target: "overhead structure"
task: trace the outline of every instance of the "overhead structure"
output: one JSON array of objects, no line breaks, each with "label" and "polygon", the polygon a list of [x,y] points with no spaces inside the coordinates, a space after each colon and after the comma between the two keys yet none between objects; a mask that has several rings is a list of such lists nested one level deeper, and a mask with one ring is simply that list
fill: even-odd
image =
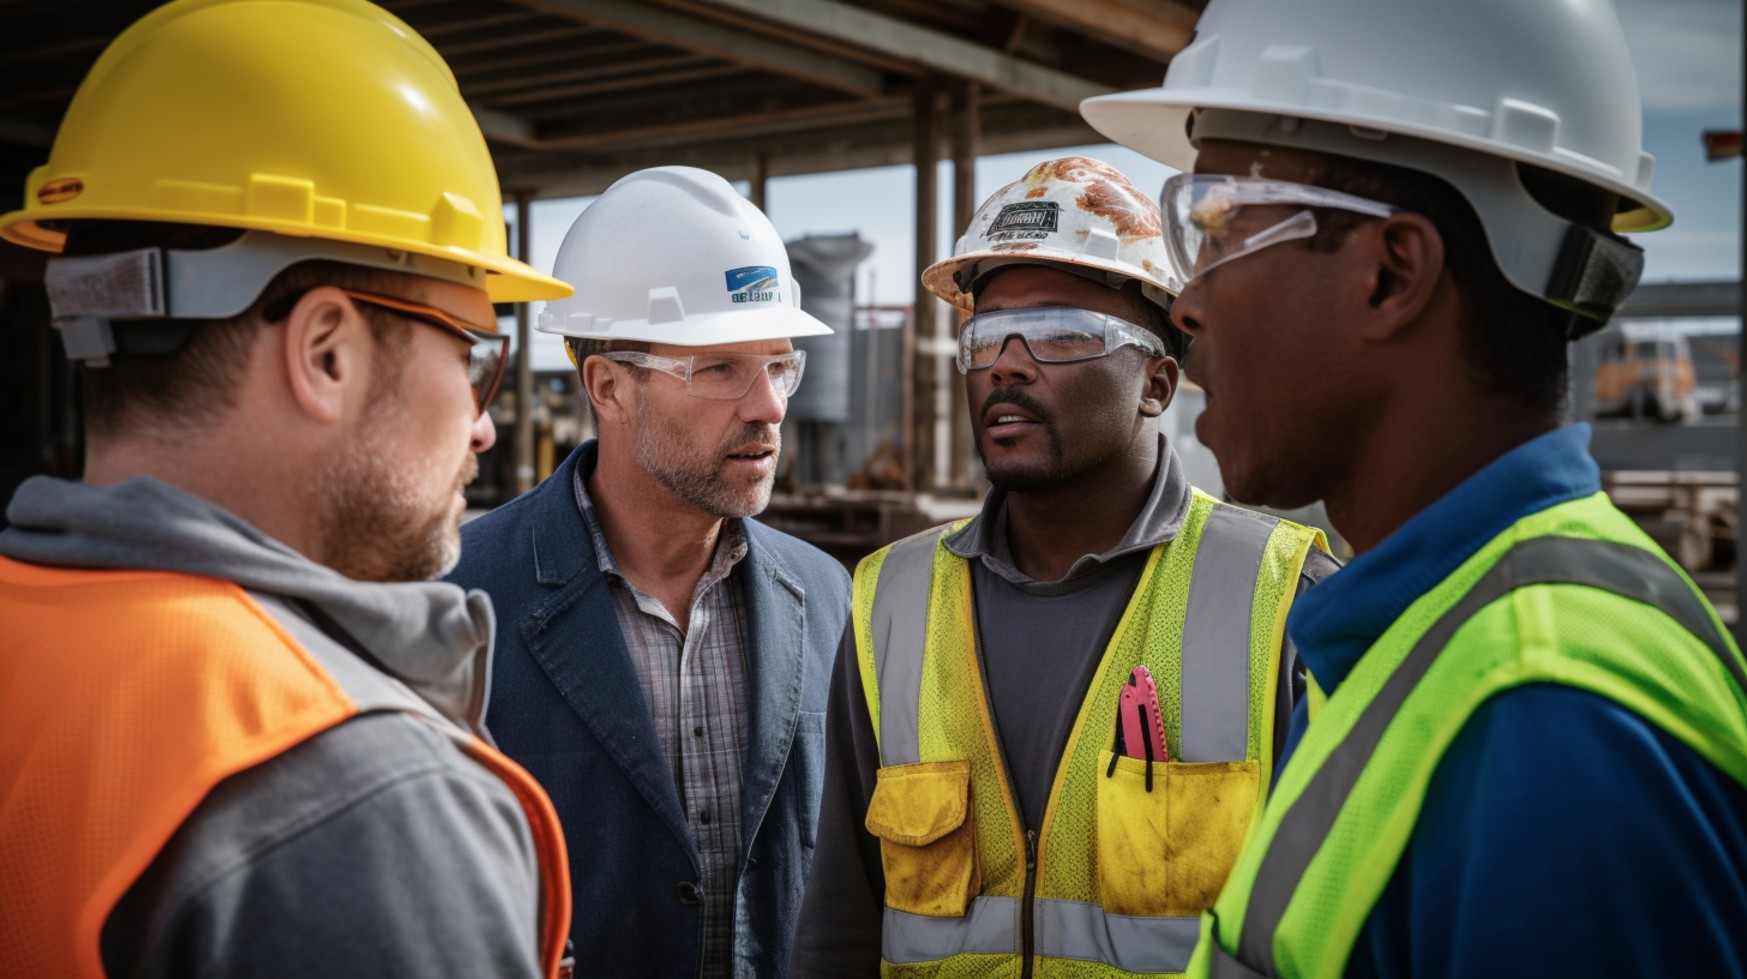
[{"label": "overhead structure", "polygon": [[[506,192],[545,198],[594,193],[628,171],[652,165],[689,163],[743,179],[912,162],[912,117],[919,90],[977,91],[984,154],[1102,141],[1079,118],[1075,106],[1086,96],[1156,84],[1169,57],[1188,41],[1202,0],[589,0],[384,0],[383,5],[427,37],[449,62],[494,151]],[[42,161],[73,90],[107,42],[156,3],[65,0],[0,8],[0,206],[15,198],[29,168]]]},{"label": "overhead structure", "polygon": [[[1170,57],[1187,44],[1203,0],[377,0],[427,38],[446,60],[489,143],[506,200],[514,202],[524,246],[535,200],[596,194],[628,172],[661,165],[695,165],[748,184],[748,196],[762,209],[771,177],[917,163],[917,271],[937,259],[935,203],[951,199],[960,225],[974,205],[974,159],[980,154],[1043,150],[1103,141],[1076,112],[1081,98],[1157,84]],[[166,0],[29,0],[0,4],[0,212],[18,207],[29,171],[44,162],[71,97],[99,54],[124,28]],[[0,388],[30,391],[0,426],[0,499],[25,476],[46,471],[72,475],[79,455],[77,417],[65,392],[71,377],[55,350],[39,300],[43,258],[0,243],[0,321],[17,330],[25,345],[0,368]],[[932,302],[923,302],[901,339],[909,364],[895,470],[913,489],[968,489],[969,433],[945,368],[951,327]],[[520,402],[506,490],[526,486],[533,474],[532,377],[523,357],[514,387]],[[937,187],[935,161],[952,159],[954,188]]]}]

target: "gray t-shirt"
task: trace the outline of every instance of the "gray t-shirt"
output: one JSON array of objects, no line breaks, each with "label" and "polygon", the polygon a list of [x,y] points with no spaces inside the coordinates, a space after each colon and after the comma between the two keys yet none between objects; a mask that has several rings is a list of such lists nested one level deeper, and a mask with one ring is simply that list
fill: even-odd
[{"label": "gray t-shirt", "polygon": [[1016,583],[975,564],[972,577],[980,651],[998,735],[1024,824],[1032,828],[1040,827],[1061,755],[1084,698],[1063,695],[1063,691],[1086,691],[1146,563],[1147,551],[1119,556],[1057,582]]}]

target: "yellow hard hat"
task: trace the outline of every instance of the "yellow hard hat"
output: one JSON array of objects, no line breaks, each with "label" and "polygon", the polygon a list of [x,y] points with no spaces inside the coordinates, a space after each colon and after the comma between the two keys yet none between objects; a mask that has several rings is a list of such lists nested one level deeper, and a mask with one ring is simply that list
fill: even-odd
[{"label": "yellow hard hat", "polygon": [[431,46],[395,16],[364,0],[178,0],[137,21],[110,45],[80,85],[57,135],[49,160],[27,178],[24,209],[0,216],[0,237],[30,247],[59,253],[66,237],[63,222],[97,219],[201,224],[379,247],[487,270],[488,295],[497,302],[563,298],[572,288],[508,255],[499,186],[485,142],[446,64]]}]

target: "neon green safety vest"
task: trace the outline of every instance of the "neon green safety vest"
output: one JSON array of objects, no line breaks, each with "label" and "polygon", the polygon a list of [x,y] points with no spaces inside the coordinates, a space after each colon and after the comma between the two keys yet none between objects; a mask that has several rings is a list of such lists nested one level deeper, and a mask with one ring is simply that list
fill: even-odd
[{"label": "neon green safety vest", "polygon": [[[1284,622],[1306,555],[1323,542],[1320,532],[1195,495],[1178,537],[1153,549],[1078,713],[1037,835],[1027,834],[1018,816],[982,680],[969,563],[943,546],[952,528],[936,529],[895,544],[863,560],[854,577],[854,612],[859,666],[882,762],[865,825],[880,841],[886,888],[882,928],[882,973],[888,976],[1073,976],[1181,973],[1199,933],[1199,917],[1219,891],[1266,789]],[[1110,768],[1119,692],[1134,666],[1143,662],[1155,676],[1173,759],[1166,764],[1123,758]]]},{"label": "neon green safety vest", "polygon": [[1747,782],[1747,677],[1740,652],[1696,589],[1629,519],[1599,493],[1530,515],[1503,532],[1417,601],[1385,632],[1317,711],[1213,911],[1190,973],[1221,978],[1341,976],[1362,928],[1406,847],[1437,764],[1471,715],[1494,694],[1528,683],[1560,683],[1604,696],[1660,727],[1741,783]]}]

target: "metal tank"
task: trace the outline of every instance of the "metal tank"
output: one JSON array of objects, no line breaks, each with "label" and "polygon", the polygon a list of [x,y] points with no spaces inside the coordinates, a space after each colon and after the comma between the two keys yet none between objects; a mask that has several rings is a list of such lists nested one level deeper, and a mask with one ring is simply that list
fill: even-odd
[{"label": "metal tank", "polygon": [[850,459],[851,423],[854,417],[852,366],[855,348],[853,295],[856,269],[874,247],[855,233],[839,235],[809,235],[787,243],[793,273],[800,289],[802,308],[833,328],[830,335],[794,338],[794,346],[808,355],[803,383],[789,402],[785,436],[792,447],[792,481],[798,485],[841,484],[861,460]]},{"label": "metal tank", "polygon": [[789,416],[799,421],[845,423],[851,419],[851,363],[854,272],[874,247],[855,233],[840,235],[809,235],[787,243],[793,273],[800,288],[802,308],[832,328],[832,335],[795,338],[795,347],[807,353],[805,381],[788,405]]}]

